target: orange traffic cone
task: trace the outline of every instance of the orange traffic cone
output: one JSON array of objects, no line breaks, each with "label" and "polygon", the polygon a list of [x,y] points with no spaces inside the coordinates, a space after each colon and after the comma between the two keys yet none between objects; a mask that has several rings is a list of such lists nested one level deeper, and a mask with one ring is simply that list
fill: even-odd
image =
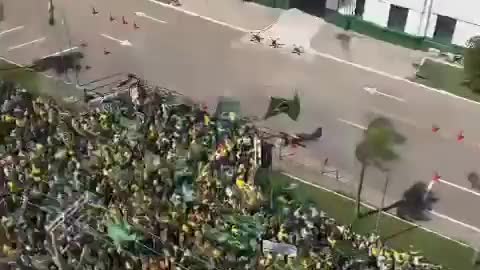
[{"label": "orange traffic cone", "polygon": [[462,142],[464,139],[465,138],[463,130],[462,132],[461,130],[457,136],[457,140],[458,142]]}]

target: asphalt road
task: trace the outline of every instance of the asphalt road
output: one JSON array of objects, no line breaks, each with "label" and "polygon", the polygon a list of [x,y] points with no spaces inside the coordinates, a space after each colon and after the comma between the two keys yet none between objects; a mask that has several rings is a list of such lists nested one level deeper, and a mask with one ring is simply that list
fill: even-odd
[{"label": "asphalt road", "polygon": [[[284,51],[249,43],[245,33],[170,9],[145,0],[116,1],[112,0],[92,1],[55,0],[57,23],[54,27],[48,25],[47,0],[5,0],[5,21],[0,23],[0,56],[21,64],[29,64],[34,59],[78,46],[83,42],[89,43],[87,47],[78,49],[84,53],[83,65],[89,65],[92,69],[68,73],[68,80],[84,84],[102,77],[123,72],[133,72],[156,84],[175,89],[213,106],[219,95],[237,96],[242,102],[242,110],[251,115],[261,115],[265,112],[269,96],[274,95],[289,97],[297,90],[302,100],[302,115],[297,123],[280,116],[264,124],[273,128],[291,132],[308,132],[319,126],[324,126],[324,136],[320,142],[313,144],[297,158],[313,159],[315,163],[328,157],[332,164],[351,175],[358,175],[359,165],[354,156],[355,145],[362,139],[362,129],[346,124],[346,120],[364,127],[374,118],[381,115],[389,117],[400,132],[407,137],[407,143],[398,149],[402,159],[392,164],[392,179],[388,198],[398,199],[409,186],[418,181],[429,182],[437,170],[444,180],[469,189],[467,174],[478,169],[480,158],[480,130],[477,126],[480,106],[431,91],[413,84],[323,57],[313,55],[297,56]],[[479,196],[440,182],[434,189],[441,198],[434,208],[437,212],[480,228],[480,216],[470,209],[480,202]],[[378,190],[383,189],[383,176],[373,169],[367,172],[367,187]],[[363,87],[373,87],[396,98],[368,94]],[[132,46],[123,46],[105,35],[130,42]],[[465,140],[458,143],[455,135],[464,130]],[[136,16],[134,12],[142,12],[158,20]],[[436,134],[431,131],[432,123],[441,128]],[[43,38],[43,40],[15,48],[20,45]],[[91,15],[93,5],[100,14]],[[123,24],[120,16],[124,16],[129,24]],[[109,20],[110,14],[116,18],[115,23]],[[133,21],[141,28],[134,30]],[[4,32],[21,26],[18,30]],[[105,56],[104,50],[111,53]]]}]

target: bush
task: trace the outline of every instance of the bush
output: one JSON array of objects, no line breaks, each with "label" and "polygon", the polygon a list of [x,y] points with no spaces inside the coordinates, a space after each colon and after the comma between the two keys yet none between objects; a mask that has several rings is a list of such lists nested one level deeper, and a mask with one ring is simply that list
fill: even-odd
[{"label": "bush", "polygon": [[480,48],[474,48],[469,48],[465,49],[464,58],[464,69],[466,78],[468,82],[467,84],[472,91],[476,92],[480,92]]}]

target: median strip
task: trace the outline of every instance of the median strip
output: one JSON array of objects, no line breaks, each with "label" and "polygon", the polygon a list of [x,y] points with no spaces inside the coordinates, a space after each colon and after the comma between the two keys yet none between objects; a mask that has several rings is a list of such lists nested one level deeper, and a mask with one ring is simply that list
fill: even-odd
[{"label": "median strip", "polygon": [[[442,235],[413,223],[406,221],[388,213],[382,213],[379,225],[379,232],[385,242],[386,240],[387,245],[400,250],[409,250],[413,249],[421,251],[423,255],[431,261],[443,265],[449,269],[462,270],[471,270],[475,269],[471,264],[474,254],[474,250],[464,243],[452,239],[446,236]],[[275,172],[270,177],[271,181],[275,181],[277,184],[288,183],[294,181],[298,183],[298,187],[292,191],[292,195],[302,199],[302,201],[311,201],[318,205],[318,207],[342,224],[352,224],[354,231],[364,235],[375,231],[375,227],[377,219],[376,215],[368,216],[357,220],[354,216],[354,200],[347,196],[330,190],[290,174],[282,172]],[[363,204],[365,213],[375,208],[367,204]]]}]

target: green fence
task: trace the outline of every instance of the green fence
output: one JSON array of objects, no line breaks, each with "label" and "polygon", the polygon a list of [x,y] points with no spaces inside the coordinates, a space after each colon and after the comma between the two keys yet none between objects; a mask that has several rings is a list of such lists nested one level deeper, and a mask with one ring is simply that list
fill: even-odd
[{"label": "green fence", "polygon": [[[342,28],[360,33],[373,38],[387,42],[404,47],[416,50],[422,50],[426,51],[430,48],[436,48],[443,52],[451,52],[457,54],[463,54],[463,47],[451,44],[444,44],[429,38],[411,35],[404,32],[386,28],[370,22],[365,21],[358,17],[352,16],[346,16],[334,11],[329,11],[325,17],[325,20]],[[297,3],[297,0],[250,0],[252,1],[265,6],[276,8],[289,9]]]},{"label": "green fence", "polygon": [[266,6],[274,8],[289,9],[291,6],[290,0],[250,0],[250,1]]},{"label": "green fence", "polygon": [[443,52],[451,52],[457,54],[463,54],[463,47],[451,44],[443,44],[429,38],[411,35],[406,33],[383,27],[373,23],[365,21],[360,18],[353,16],[346,16],[336,13],[331,13],[325,17],[325,20],[342,28],[360,33],[373,38],[411,49],[420,50],[427,50],[430,48],[436,48]]}]

